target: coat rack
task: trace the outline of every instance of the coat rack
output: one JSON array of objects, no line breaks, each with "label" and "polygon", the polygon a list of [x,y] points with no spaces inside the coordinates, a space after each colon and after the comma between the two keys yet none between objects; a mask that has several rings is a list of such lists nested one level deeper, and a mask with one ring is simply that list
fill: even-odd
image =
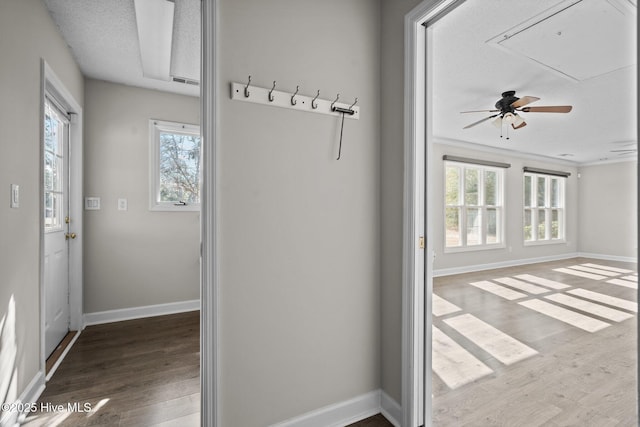
[{"label": "coat rack", "polygon": [[295,92],[288,92],[276,90],[276,83],[274,80],[272,88],[265,88],[251,85],[251,78],[250,75],[247,83],[241,83],[233,82],[231,85],[231,99],[238,101],[249,102],[302,111],[344,117],[359,120],[359,107],[355,105],[357,102],[357,98],[352,104],[336,102],[339,100],[339,95],[333,100],[321,99],[319,89],[314,97],[299,94],[300,89],[297,85]]}]

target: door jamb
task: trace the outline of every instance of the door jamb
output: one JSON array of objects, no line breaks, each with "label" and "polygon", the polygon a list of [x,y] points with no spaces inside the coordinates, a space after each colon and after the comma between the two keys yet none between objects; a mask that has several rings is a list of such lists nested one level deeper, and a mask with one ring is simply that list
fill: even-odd
[{"label": "door jamb", "polygon": [[200,341],[201,354],[200,367],[201,401],[200,422],[202,426],[217,427],[220,423],[219,396],[218,388],[219,380],[218,362],[219,312],[218,308],[219,268],[218,260],[217,171],[218,150],[217,146],[218,112],[218,64],[217,60],[218,0],[203,0],[201,4],[201,102],[201,133],[203,143],[201,205],[201,280]]},{"label": "door jamb", "polygon": [[44,153],[43,149],[44,135],[44,105],[45,93],[50,90],[54,90],[71,114],[71,122],[69,128],[69,154],[70,168],[69,197],[71,202],[69,208],[69,215],[73,222],[73,229],[79,231],[76,238],[69,247],[69,303],[70,329],[79,331],[83,329],[82,315],[83,311],[82,298],[83,285],[82,276],[83,210],[82,195],[82,149],[83,145],[82,134],[83,115],[82,108],[46,61],[42,58],[41,63],[40,135],[40,147],[39,154],[40,158],[39,207],[39,239],[40,243],[39,260],[40,272],[39,276],[40,308],[40,371],[43,379],[46,374],[45,336],[44,267],[44,219],[42,214],[44,207]]},{"label": "door jamb", "polygon": [[[404,50],[405,54],[404,73],[404,205],[403,228],[402,342],[402,426],[413,427],[420,425],[431,426],[431,397],[432,372],[431,367],[432,344],[431,321],[432,264],[431,259],[433,252],[431,217],[433,210],[432,198],[428,183],[430,154],[432,142],[428,137],[431,123],[429,119],[430,101],[427,91],[430,84],[426,62],[427,50],[424,23],[446,14],[451,6],[465,0],[424,0],[404,17]],[[419,240],[422,235],[426,237],[425,249],[420,249]]]}]

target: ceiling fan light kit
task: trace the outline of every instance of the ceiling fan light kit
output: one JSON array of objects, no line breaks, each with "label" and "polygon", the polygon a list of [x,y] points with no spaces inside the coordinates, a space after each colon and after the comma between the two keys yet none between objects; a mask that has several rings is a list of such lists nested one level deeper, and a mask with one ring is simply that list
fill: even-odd
[{"label": "ceiling fan light kit", "polygon": [[[531,107],[526,105],[539,100],[541,98],[530,96],[524,96],[520,98],[515,96],[515,91],[506,91],[502,93],[502,98],[495,103],[495,109],[489,110],[479,110],[465,111],[461,113],[471,113],[480,112],[497,113],[466,126],[462,129],[467,129],[495,117],[496,118],[493,122],[494,126],[498,127],[502,129],[502,125],[510,125],[515,130],[520,129],[527,125],[526,121],[517,113],[522,112],[526,113],[533,112],[558,113],[567,113],[572,110],[572,106],[547,106]],[[507,139],[509,139],[508,132],[507,133]]]}]

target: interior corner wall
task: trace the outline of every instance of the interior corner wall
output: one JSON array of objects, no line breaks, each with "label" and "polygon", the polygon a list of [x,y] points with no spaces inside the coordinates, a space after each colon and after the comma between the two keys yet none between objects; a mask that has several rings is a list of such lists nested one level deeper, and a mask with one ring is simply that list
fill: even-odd
[{"label": "interior corner wall", "polygon": [[[40,369],[40,295],[39,290],[40,264],[40,195],[41,58],[44,58],[79,104],[83,103],[83,83],[82,76],[65,43],[41,0],[1,0],[0,6],[0,92],[2,99],[0,106],[0,245],[0,271],[2,275],[0,287],[0,357],[0,384],[6,385],[5,379],[9,381],[8,389],[0,389],[0,395],[9,403],[21,394]],[[20,189],[20,208],[10,208],[10,184],[18,184]],[[15,305],[15,319],[8,318],[8,308],[12,299]]]},{"label": "interior corner wall", "polygon": [[[557,163],[540,159],[530,159],[509,151],[498,151],[490,153],[451,145],[434,144],[430,166],[433,180],[431,186],[435,205],[433,209],[433,236],[435,257],[434,264],[434,274],[449,269],[459,269],[467,267],[481,268],[510,263],[525,263],[534,260],[569,257],[577,254],[579,241],[582,235],[578,233],[579,210],[578,209],[579,189],[582,184],[577,177],[577,167],[569,164]],[[505,248],[449,253],[444,252],[445,233],[444,218],[444,163],[443,158],[444,154],[511,164],[509,168],[505,169],[505,199],[504,204]],[[570,176],[566,179],[565,196],[565,242],[534,245],[525,245],[523,233],[523,166],[568,172]]]},{"label": "interior corner wall", "polygon": [[[199,98],[87,79],[85,85],[85,103],[84,188],[85,196],[101,198],[101,210],[84,210],[84,313],[90,313],[199,299],[200,212],[161,212],[149,210],[149,119],[155,119],[199,125]],[[128,210],[118,210],[119,198],[127,199]]]},{"label": "interior corner wall", "polygon": [[579,251],[586,255],[595,255],[603,257],[637,259],[638,231],[638,207],[637,203],[638,185],[637,161],[626,161],[628,162],[606,163],[580,167],[579,191],[579,233],[580,237]]},{"label": "interior corner wall", "polygon": [[[379,128],[380,80],[380,0],[274,0],[220,0],[219,5],[219,136],[218,141],[219,277],[220,425],[253,427],[269,425],[380,389],[380,172]],[[251,74],[252,85],[269,88],[277,80],[277,90],[293,93],[299,84],[300,94],[333,100],[338,93],[345,104],[359,98],[360,120],[344,119],[342,158],[337,160],[341,122],[340,117],[230,100],[230,83],[245,82]]]},{"label": "interior corner wall", "polygon": [[381,44],[381,94],[384,101],[381,105],[381,213],[381,238],[383,243],[381,247],[382,349],[382,390],[398,403],[401,403],[402,365],[402,269],[404,166],[404,19],[422,0],[394,0],[382,1]]}]

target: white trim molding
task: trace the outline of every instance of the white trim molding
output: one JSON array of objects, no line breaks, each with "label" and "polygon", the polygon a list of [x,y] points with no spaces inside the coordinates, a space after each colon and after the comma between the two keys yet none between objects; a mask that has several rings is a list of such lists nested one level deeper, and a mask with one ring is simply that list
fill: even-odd
[{"label": "white trim molding", "polygon": [[605,260],[614,261],[634,263],[637,263],[638,261],[637,257],[620,256],[614,255],[601,254],[591,253],[587,253],[579,252],[576,256],[585,258],[589,258]]},{"label": "white trim molding", "polygon": [[[361,395],[345,401],[330,405],[272,425],[269,427],[342,427],[356,422],[384,411],[381,404],[384,396],[385,405],[393,412],[398,413],[397,409],[399,405],[379,389],[371,392]],[[392,422],[396,427],[400,426],[395,418]],[[388,420],[390,416],[383,413]]]},{"label": "white trim molding", "polygon": [[201,4],[201,111],[202,161],[201,214],[201,291],[200,342],[200,382],[201,386],[200,401],[200,425],[208,427],[216,427],[220,425],[218,363],[219,359],[218,330],[219,319],[218,300],[218,237],[217,192],[218,126],[219,122],[217,105],[219,89],[218,80],[218,21],[219,11],[218,0],[203,0]]},{"label": "white trim molding", "polygon": [[[464,0],[424,0],[406,15],[404,21],[404,185],[403,244],[402,319],[402,427],[431,426],[431,304],[425,302],[425,296],[431,296],[432,286],[433,240],[429,234],[434,232],[431,218],[433,213],[432,192],[426,182],[430,179],[430,172],[426,159],[430,158],[433,139],[430,135],[430,87],[431,83],[427,57],[430,49],[423,24],[441,17]],[[424,235],[426,242],[424,249],[419,249],[419,240]]]},{"label": "white trim molding", "polygon": [[458,274],[490,270],[494,269],[532,264],[546,262],[575,258],[579,256],[584,256],[574,252],[563,254],[532,258],[508,260],[499,262],[483,264],[470,265],[466,265],[459,267],[446,268],[434,270],[433,277],[440,277]]},{"label": "white trim molding", "polygon": [[143,306],[89,313],[85,313],[84,318],[84,326],[94,325],[143,318],[179,313],[200,310],[200,300],[189,300],[180,302]]},{"label": "white trim molding", "polygon": [[26,407],[27,411],[2,411],[0,414],[0,426],[5,427],[17,427],[21,425],[29,414],[30,413],[28,405],[36,403],[45,388],[45,377],[43,371],[38,371],[18,398],[13,402],[3,402],[17,408]]},{"label": "white trim molding", "polygon": [[386,393],[381,389],[380,404],[380,411],[383,416],[395,427],[401,427],[400,421],[402,418],[402,409],[400,405]]}]

